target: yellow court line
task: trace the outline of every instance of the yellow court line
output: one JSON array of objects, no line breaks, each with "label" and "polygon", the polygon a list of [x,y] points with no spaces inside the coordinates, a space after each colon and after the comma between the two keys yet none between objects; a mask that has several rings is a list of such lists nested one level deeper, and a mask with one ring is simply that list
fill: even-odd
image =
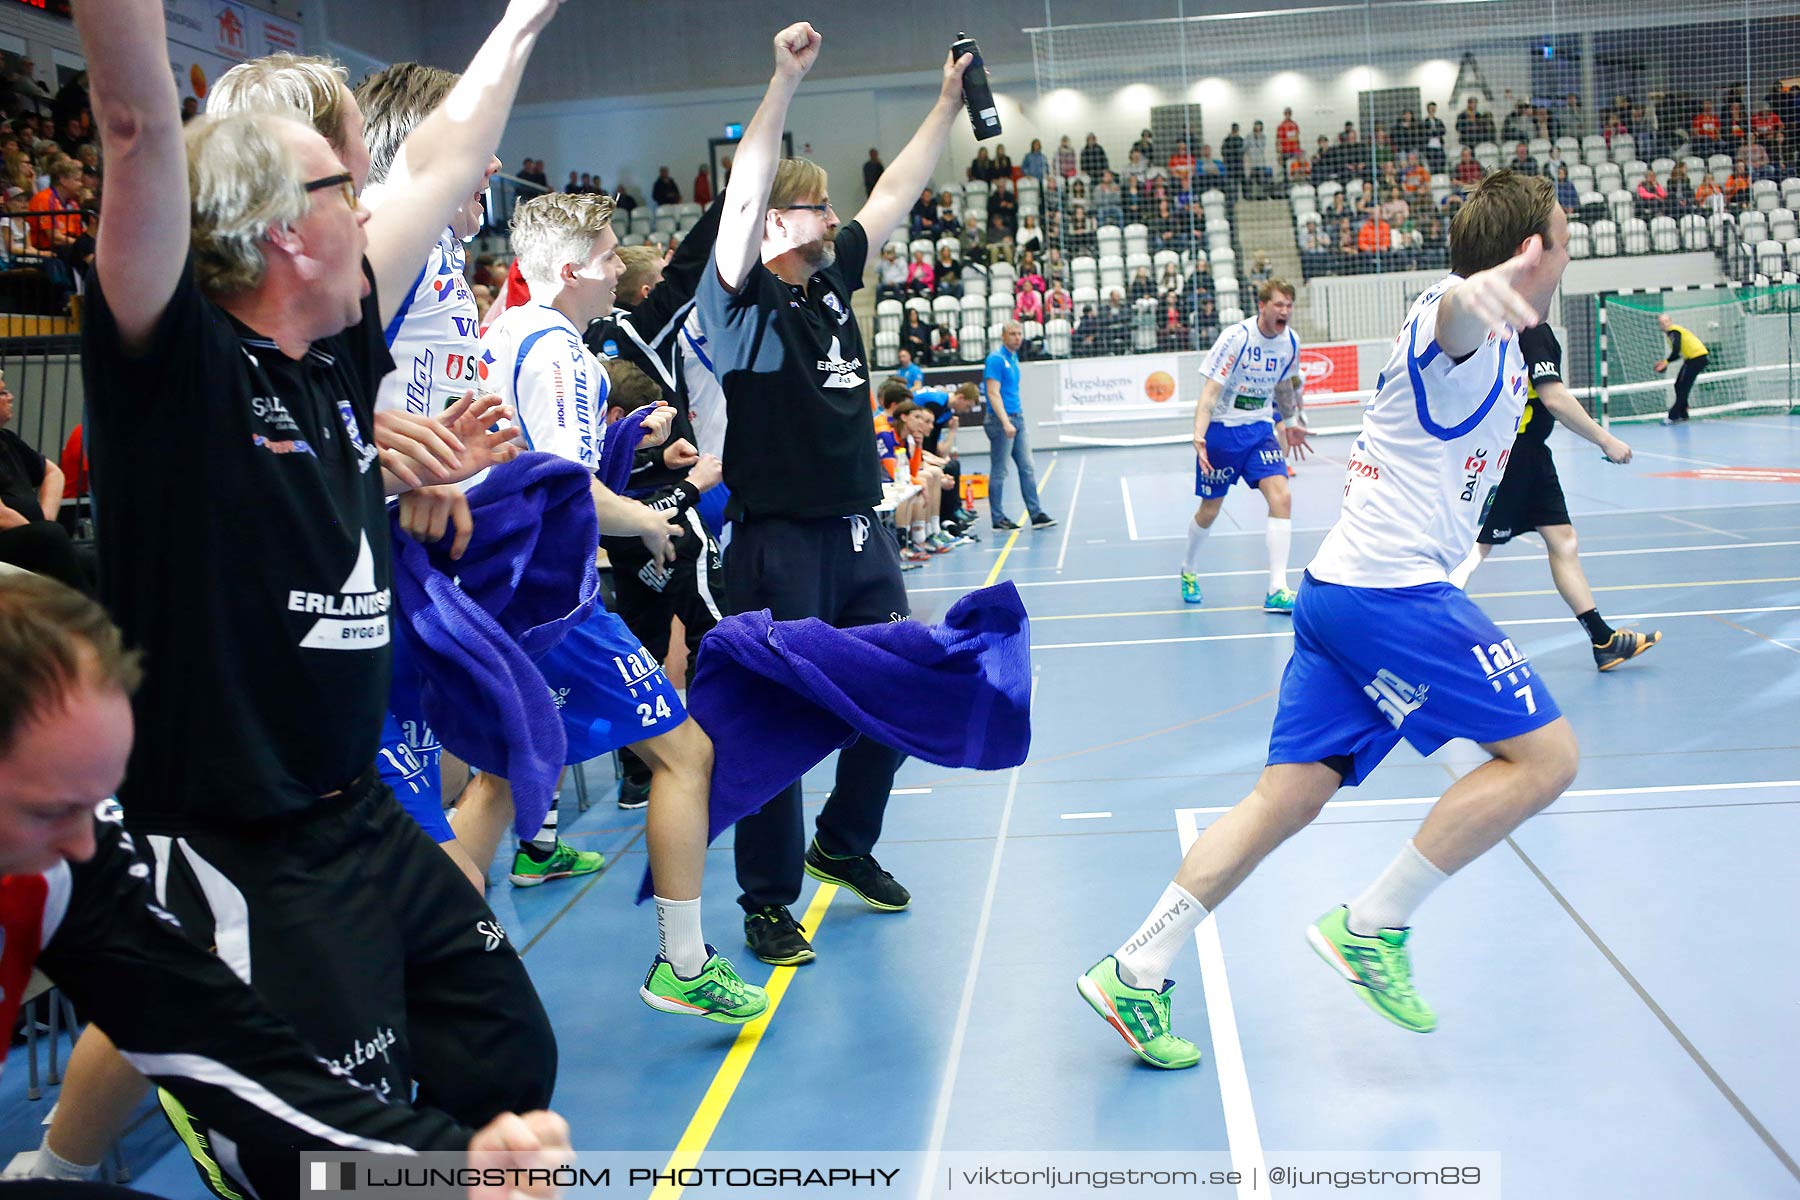
[{"label": "yellow court line", "polygon": [[[673,1173],[696,1166],[748,1067],[798,968],[794,966],[775,967],[766,987],[769,1003],[765,1014],[741,1028],[666,1165],[664,1173]],[[816,936],[825,911],[838,890],[838,885],[821,883],[806,911],[801,923],[810,936]],[[674,1200],[682,1194],[683,1188],[680,1184],[659,1183],[651,1194],[651,1200]]]},{"label": "yellow court line", "polygon": [[[1010,553],[1023,530],[1022,526],[1018,529],[1013,530],[995,563],[984,582],[983,587],[992,586],[997,580]],[[1039,485],[1046,487],[1060,459],[1054,457]]]},{"label": "yellow court line", "polygon": [[[1168,615],[1219,613],[1245,611],[1264,611],[1261,605],[1202,607],[1187,606],[1180,609],[1150,610],[1031,616],[1034,624],[1056,621]],[[1800,576],[1700,581],[1672,581],[1591,587],[1592,592],[1610,592],[1787,583],[1800,582]],[[1559,594],[1553,589],[1470,594],[1472,599],[1551,596]]]}]

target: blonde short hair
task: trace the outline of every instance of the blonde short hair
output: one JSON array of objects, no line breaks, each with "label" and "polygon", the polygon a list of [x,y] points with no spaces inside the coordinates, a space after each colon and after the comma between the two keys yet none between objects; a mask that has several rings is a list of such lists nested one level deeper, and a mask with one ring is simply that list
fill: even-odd
[{"label": "blonde short hair", "polygon": [[769,192],[768,209],[780,210],[806,197],[823,197],[828,189],[828,178],[825,169],[810,160],[798,158],[784,158],[779,163]]},{"label": "blonde short hair", "polygon": [[461,77],[450,71],[413,62],[406,62],[393,65],[364,79],[354,91],[365,121],[364,138],[368,145],[371,161],[369,180],[373,183],[385,182],[401,147],[417,125],[439,107]]},{"label": "blonde short hair", "polygon": [[335,148],[342,148],[346,142],[344,98],[348,73],[342,65],[329,58],[281,52],[239,64],[228,71],[214,84],[207,101],[206,114],[222,116],[254,111],[294,110]]},{"label": "blonde short hair", "polygon": [[269,115],[245,115],[194,118],[185,128],[191,207],[191,244],[196,282],[209,295],[226,295],[251,289],[261,283],[267,266],[261,244],[268,231],[297,221],[308,211],[309,203],[294,153]]},{"label": "blonde short hair", "polygon": [[619,255],[625,266],[617,286],[617,295],[624,299],[633,299],[639,289],[661,269],[663,262],[663,253],[660,247],[639,245],[620,248]]},{"label": "blonde short hair", "polygon": [[552,193],[535,197],[516,206],[511,224],[511,242],[520,270],[529,284],[553,284],[564,264],[584,262],[592,252],[595,241],[610,224],[615,206],[610,196],[587,193]]}]

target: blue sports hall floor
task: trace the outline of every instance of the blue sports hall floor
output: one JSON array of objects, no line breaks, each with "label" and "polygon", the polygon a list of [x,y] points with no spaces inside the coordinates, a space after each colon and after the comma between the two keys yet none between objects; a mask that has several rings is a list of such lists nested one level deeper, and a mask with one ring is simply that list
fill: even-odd
[{"label": "blue sports hall floor", "polygon": [[[610,766],[589,764],[593,806],[582,815],[565,788],[564,834],[612,859],[601,876],[515,892],[496,866],[491,901],[522,951],[558,1030],[562,1065],[556,1097],[581,1146],[700,1156],[738,1150],[1214,1151],[1250,1165],[1298,1151],[1484,1151],[1498,1153],[1509,1197],[1800,1197],[1800,992],[1794,919],[1800,822],[1800,418],[1764,417],[1620,429],[1638,453],[1621,468],[1561,430],[1552,439],[1594,593],[1610,621],[1663,630],[1661,647],[1603,676],[1553,586],[1535,538],[1503,548],[1474,576],[1470,592],[1531,656],[1580,736],[1584,762],[1569,793],[1436,893],[1415,919],[1415,967],[1441,1028],[1414,1036],[1375,1018],[1304,945],[1303,927],[1379,872],[1446,784],[1481,760],[1465,742],[1423,760],[1406,747],[1274,855],[1210,921],[1175,967],[1177,1028],[1204,1049],[1199,1069],[1164,1074],[1143,1066],[1075,994],[1075,976],[1131,932],[1174,869],[1183,843],[1242,795],[1258,773],[1290,638],[1288,619],[1261,612],[1264,504],[1247,490],[1233,494],[1206,552],[1203,607],[1183,605],[1174,579],[1192,504],[1192,452],[1183,446],[1039,453],[1038,479],[1059,528],[985,537],[908,575],[917,616],[932,620],[963,592],[998,578],[1016,581],[1034,618],[1035,738],[1029,761],[1005,773],[950,772],[916,761],[903,767],[878,856],[915,895],[911,911],[887,916],[810,880],[797,908],[819,951],[815,964],[771,970],[742,948],[728,845],[714,848],[705,895],[708,934],[777,1000],[768,1019],[740,1030],[653,1013],[635,995],[655,943],[653,914],[630,903],[644,861],[643,818],[613,805]],[[1337,513],[1347,438],[1327,438],[1294,479],[1295,578]],[[159,1118],[147,1115],[126,1146],[136,1186],[171,1198],[204,1195]],[[0,1086],[8,1152],[34,1143],[57,1089],[28,1102],[22,1046]],[[809,779],[809,804],[823,800],[825,771]]]}]

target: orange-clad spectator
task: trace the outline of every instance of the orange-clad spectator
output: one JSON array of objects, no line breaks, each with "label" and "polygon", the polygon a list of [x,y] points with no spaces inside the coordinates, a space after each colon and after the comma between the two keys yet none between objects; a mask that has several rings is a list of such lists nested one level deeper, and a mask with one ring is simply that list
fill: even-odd
[{"label": "orange-clad spectator", "polygon": [[1709,148],[1717,142],[1720,128],[1718,118],[1713,112],[1711,104],[1704,104],[1691,123],[1691,128],[1694,139],[1700,146]]},{"label": "orange-clad spectator", "polygon": [[74,427],[66,441],[60,457],[60,466],[64,479],[63,499],[73,499],[86,494],[89,489],[88,477],[89,473],[82,428],[79,424]]},{"label": "orange-clad spectator", "polygon": [[1177,141],[1175,151],[1170,155],[1167,166],[1171,176],[1184,185],[1190,180],[1194,169],[1194,160],[1185,140]]},{"label": "orange-clad spectator", "polygon": [[1713,196],[1723,194],[1723,189],[1716,183],[1709,173],[1702,180],[1694,195],[1696,204],[1703,205]]},{"label": "orange-clad spectator", "polygon": [[1745,160],[1741,157],[1735,160],[1732,171],[1723,188],[1728,206],[1738,203],[1748,191],[1750,186],[1749,172]]},{"label": "orange-clad spectator", "polygon": [[1766,105],[1751,117],[1751,130],[1761,137],[1781,130],[1783,126],[1781,117]]},{"label": "orange-clad spectator", "polygon": [[56,251],[72,245],[82,237],[83,221],[79,211],[65,211],[79,209],[82,166],[74,160],[65,160],[53,169],[50,186],[34,195],[28,209],[35,213],[59,213],[60,215],[33,218],[31,238],[33,245],[44,251]]},{"label": "orange-clad spectator", "polygon": [[1415,196],[1427,193],[1430,188],[1430,170],[1419,158],[1416,151],[1409,151],[1407,165],[1401,179],[1402,188],[1410,195]]},{"label": "orange-clad spectator", "polygon": [[1312,164],[1303,152],[1300,152],[1288,159],[1288,176],[1290,183],[1304,183],[1310,180],[1312,172]]},{"label": "orange-clad spectator", "polygon": [[1282,121],[1278,126],[1276,132],[1277,152],[1282,159],[1288,160],[1302,154],[1298,124],[1293,118],[1291,108],[1285,108]]},{"label": "orange-clad spectator", "polygon": [[1392,227],[1377,214],[1372,212],[1359,229],[1357,237],[1357,246],[1360,253],[1382,253],[1390,249],[1392,244]]}]

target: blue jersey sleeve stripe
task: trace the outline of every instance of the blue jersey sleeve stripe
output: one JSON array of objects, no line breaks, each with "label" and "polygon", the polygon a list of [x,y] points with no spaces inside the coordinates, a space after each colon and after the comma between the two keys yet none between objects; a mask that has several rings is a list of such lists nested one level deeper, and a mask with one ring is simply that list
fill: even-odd
[{"label": "blue jersey sleeve stripe", "polygon": [[384,330],[384,339],[387,346],[391,349],[430,266],[431,258],[428,256],[396,312]]},{"label": "blue jersey sleeve stripe", "polygon": [[1410,331],[1407,358],[1408,372],[1414,395],[1416,412],[1421,426],[1440,441],[1452,441],[1473,431],[1493,408],[1504,386],[1507,349],[1510,339],[1501,339],[1495,378],[1490,391],[1480,405],[1464,420],[1447,427],[1436,422],[1430,414],[1422,373],[1423,367],[1436,357],[1439,348],[1434,341],[1423,355],[1416,353],[1417,322]]},{"label": "blue jersey sleeve stripe", "polygon": [[521,395],[519,386],[520,376],[529,354],[535,344],[546,334],[554,331],[550,328],[533,331],[521,341],[515,360],[513,372],[512,388],[516,420],[524,435],[528,449],[535,450],[535,445],[524,418],[525,404]]}]

